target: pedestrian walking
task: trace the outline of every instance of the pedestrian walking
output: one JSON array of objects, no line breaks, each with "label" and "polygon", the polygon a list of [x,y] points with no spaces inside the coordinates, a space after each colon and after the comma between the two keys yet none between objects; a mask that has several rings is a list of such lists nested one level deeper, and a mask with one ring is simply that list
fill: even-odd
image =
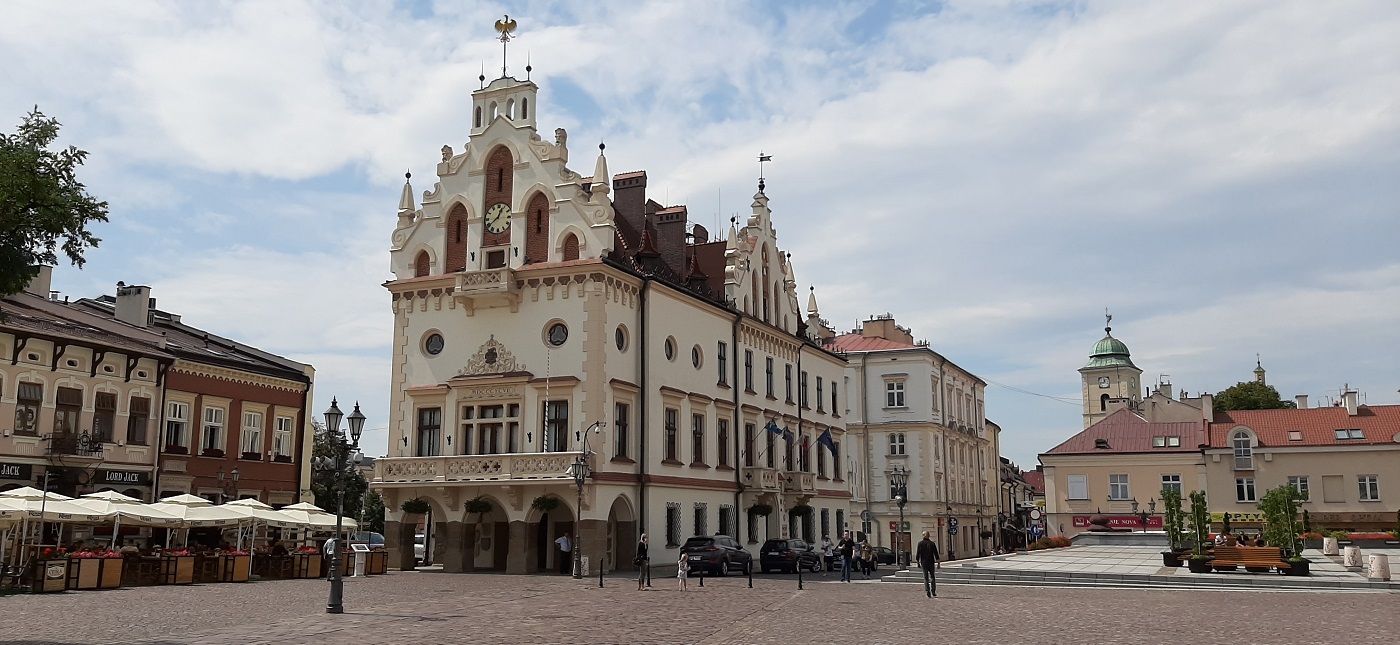
[{"label": "pedestrian walking", "polygon": [[638,590],[644,590],[647,574],[649,568],[648,537],[644,532],[640,537],[636,550],[636,556],[633,563],[638,567]]},{"label": "pedestrian walking", "polygon": [[931,539],[929,531],[923,531],[921,541],[917,546],[916,559],[923,572],[926,594],[928,598],[936,597],[936,590],[935,569],[941,566],[939,560],[939,552],[937,546]]},{"label": "pedestrian walking", "polygon": [[837,546],[841,563],[841,580],[847,583],[851,582],[852,561],[855,543],[849,530],[846,530]]},{"label": "pedestrian walking", "polygon": [[862,574],[865,579],[869,579],[871,570],[871,559],[873,556],[873,552],[868,542],[862,541],[859,547],[859,562]]},{"label": "pedestrian walking", "polygon": [[571,538],[569,533],[566,533],[554,541],[560,549],[559,560],[559,572],[566,575],[570,574],[571,552]]},{"label": "pedestrian walking", "polygon": [[683,592],[687,590],[687,583],[689,568],[688,558],[686,553],[682,551],[678,559],[677,564],[678,571],[677,575],[678,583],[678,589]]},{"label": "pedestrian walking", "polygon": [[824,535],[820,546],[823,553],[823,576],[832,570],[833,559],[834,555],[834,546],[829,537]]}]

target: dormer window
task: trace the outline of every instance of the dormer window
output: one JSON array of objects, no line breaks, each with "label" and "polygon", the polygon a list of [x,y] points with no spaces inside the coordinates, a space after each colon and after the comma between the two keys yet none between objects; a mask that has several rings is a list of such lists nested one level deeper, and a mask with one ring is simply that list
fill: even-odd
[{"label": "dormer window", "polygon": [[1095,440],[1094,446],[1096,450],[1101,449],[1110,449],[1110,445],[1107,439],[1100,438]]},{"label": "dormer window", "polygon": [[1153,447],[1166,447],[1166,437],[1162,436],[1153,436]]}]

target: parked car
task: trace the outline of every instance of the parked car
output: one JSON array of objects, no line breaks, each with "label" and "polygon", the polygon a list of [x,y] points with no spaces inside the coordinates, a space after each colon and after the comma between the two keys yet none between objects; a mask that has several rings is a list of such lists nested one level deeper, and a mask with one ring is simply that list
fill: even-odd
[{"label": "parked car", "polygon": [[812,545],[801,539],[770,539],[765,541],[760,550],[760,570],[765,573],[775,570],[794,574],[800,568],[815,572],[822,571],[822,554],[814,550]]},{"label": "parked car", "polygon": [[359,543],[369,545],[371,549],[385,547],[385,539],[382,534],[375,532],[358,532],[353,535],[351,543]]},{"label": "parked car", "polygon": [[896,555],[892,549],[882,546],[878,546],[872,548],[873,554],[873,560],[876,565],[883,564],[887,564],[892,565],[896,564]]},{"label": "parked car", "polygon": [[712,536],[697,536],[689,538],[681,548],[681,553],[687,556],[691,575],[704,572],[722,576],[732,572],[748,575],[752,566],[752,556],[732,537],[720,534]]},{"label": "parked car", "polygon": [[414,551],[416,562],[420,564],[425,561],[426,534],[416,534],[414,540]]}]

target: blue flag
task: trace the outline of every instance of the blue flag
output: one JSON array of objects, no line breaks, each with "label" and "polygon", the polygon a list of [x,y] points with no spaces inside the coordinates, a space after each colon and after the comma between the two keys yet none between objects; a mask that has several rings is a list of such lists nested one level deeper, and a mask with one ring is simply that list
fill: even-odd
[{"label": "blue flag", "polygon": [[770,420],[764,427],[764,429],[776,435],[783,435],[783,430],[776,425],[775,420]]},{"label": "blue flag", "polygon": [[836,446],[830,430],[829,428],[819,436],[817,440],[819,444],[826,446],[834,457],[836,456]]},{"label": "blue flag", "polygon": [[794,444],[795,436],[788,427],[784,427],[781,432],[784,439],[789,445]]}]

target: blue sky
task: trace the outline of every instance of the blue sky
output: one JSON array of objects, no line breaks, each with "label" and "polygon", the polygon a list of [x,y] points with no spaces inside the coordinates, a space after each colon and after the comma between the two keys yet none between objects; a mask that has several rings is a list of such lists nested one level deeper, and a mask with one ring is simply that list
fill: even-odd
[{"label": "blue sky", "polygon": [[[92,153],[81,179],[112,208],[85,270],[59,269],[54,287],[75,298],[113,292],[116,281],[150,284],[160,304],[202,327],[318,366],[317,411],[336,397],[362,401],[372,429],[384,428],[388,395],[388,241],[405,170],[427,189],[440,146],[466,141],[469,98],[483,66],[494,79],[502,61],[491,23],[507,12],[521,25],[507,64],[521,76],[527,54],[541,89],[540,128],[566,127],[573,143],[606,140],[612,171],[647,169],[655,198],[689,205],[693,219],[709,227],[748,207],[759,149],[774,155],[766,174],[777,226],[804,286],[815,285],[823,312],[840,330],[887,311],[946,356],[992,382],[1046,396],[990,385],[987,414],[1005,428],[1005,454],[1024,465],[1081,427],[1078,401],[1078,369],[1101,332],[1105,306],[1149,383],[1164,375],[1189,392],[1216,391],[1249,377],[1258,352],[1280,392],[1324,398],[1350,383],[1372,403],[1400,403],[1394,357],[1400,354],[1400,59],[1400,8],[1387,0],[1339,2],[1324,10],[1306,1],[1136,2],[997,2],[656,3],[472,2],[7,3],[0,39],[0,121],[8,132],[34,104],[64,123],[64,141]],[[384,452],[385,435],[378,429],[365,440],[371,455]]]}]

